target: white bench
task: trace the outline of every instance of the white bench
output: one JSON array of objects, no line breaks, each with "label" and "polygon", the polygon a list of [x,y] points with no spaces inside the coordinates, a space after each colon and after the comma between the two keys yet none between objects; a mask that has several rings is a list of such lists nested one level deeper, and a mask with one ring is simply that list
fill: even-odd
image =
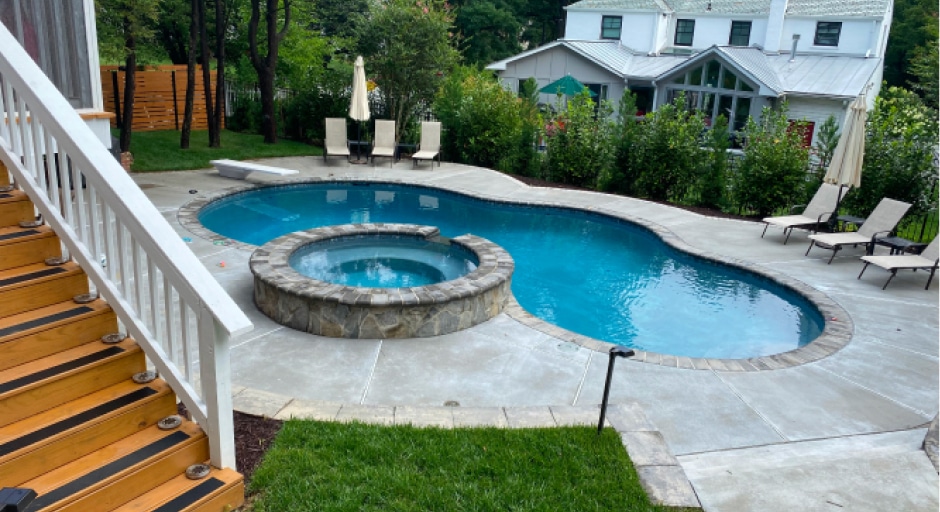
[{"label": "white bench", "polygon": [[300,171],[240,161],[224,159],[222,160],[212,160],[211,162],[218,170],[220,176],[236,179],[245,179],[250,173],[255,172],[265,173],[279,175],[291,175],[296,174]]}]

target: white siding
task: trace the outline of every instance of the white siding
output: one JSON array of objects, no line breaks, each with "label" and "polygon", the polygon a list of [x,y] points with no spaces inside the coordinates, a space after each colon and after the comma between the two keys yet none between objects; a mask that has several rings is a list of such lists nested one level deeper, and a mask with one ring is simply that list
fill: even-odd
[{"label": "white siding", "polygon": [[621,40],[625,46],[641,53],[647,53],[653,51],[651,44],[654,39],[657,20],[662,17],[655,13],[644,13],[640,14],[631,14],[623,16],[623,25]]},{"label": "white siding", "polygon": [[804,119],[815,123],[812,144],[816,143],[819,128],[826,120],[831,115],[833,115],[840,127],[844,119],[848,103],[844,105],[842,100],[830,100],[814,98],[804,98],[792,96],[788,98],[789,110],[789,118],[794,119]]},{"label": "white siding", "polygon": [[591,12],[567,12],[565,27],[565,39],[576,40],[599,40],[602,20],[604,14],[599,11]]},{"label": "white siding", "polygon": [[[878,41],[880,31],[880,23],[870,20],[857,20],[849,21],[833,17],[829,19],[788,18],[785,22],[780,50],[788,53],[791,47],[793,34],[800,34],[801,38],[797,48],[798,52],[863,55],[870,49],[874,57],[879,52]],[[838,47],[822,46],[814,46],[814,40],[818,21],[825,21],[842,22]],[[876,32],[872,32],[874,26]]]}]

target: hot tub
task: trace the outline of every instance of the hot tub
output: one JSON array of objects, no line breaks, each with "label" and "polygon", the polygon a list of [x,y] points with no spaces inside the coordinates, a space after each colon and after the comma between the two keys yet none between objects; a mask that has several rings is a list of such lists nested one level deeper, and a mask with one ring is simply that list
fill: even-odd
[{"label": "hot tub", "polygon": [[427,337],[459,331],[499,315],[509,296],[514,262],[507,252],[492,242],[469,234],[451,239],[441,238],[436,227],[405,224],[349,224],[296,232],[274,239],[253,252],[249,265],[254,277],[254,299],[259,309],[277,322],[296,329],[324,336],[369,339]]}]

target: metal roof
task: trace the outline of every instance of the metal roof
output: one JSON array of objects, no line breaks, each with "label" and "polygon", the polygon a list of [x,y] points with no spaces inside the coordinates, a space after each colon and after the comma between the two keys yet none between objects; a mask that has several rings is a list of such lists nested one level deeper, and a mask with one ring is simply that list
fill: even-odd
[{"label": "metal roof", "polygon": [[790,0],[787,7],[787,15],[802,16],[850,16],[883,17],[887,11],[891,0]]},{"label": "metal roof", "polygon": [[[673,11],[686,14],[702,14],[709,13],[718,14],[765,15],[769,13],[771,0],[582,0],[566,7],[566,9],[646,10],[655,10],[665,12]],[[891,0],[788,0],[786,14],[792,16],[848,16],[881,17],[885,15]]]},{"label": "metal roof", "polygon": [[776,72],[786,93],[812,96],[852,98],[857,96],[871,80],[883,62],[880,58],[872,58],[841,56],[831,56],[797,55],[794,61],[790,63],[790,55],[766,55],[767,62]]},{"label": "metal roof", "polygon": [[730,61],[735,63],[746,72],[750,74],[753,78],[767,87],[778,94],[785,92],[785,86],[782,84],[776,71],[769,63],[765,54],[756,48],[730,47],[716,47],[716,53],[722,54]]},{"label": "metal roof", "polygon": [[689,56],[685,55],[662,55],[658,56],[638,55],[631,58],[629,69],[624,74],[627,79],[644,79],[653,80],[689,60]]},{"label": "metal roof", "polygon": [[563,41],[564,46],[568,47],[585,57],[601,65],[618,74],[624,74],[629,64],[631,57],[636,53],[627,47],[617,42],[605,41]]},{"label": "metal roof", "polygon": [[664,10],[669,11],[668,6],[661,0],[582,0],[565,7],[565,9],[597,9],[620,10],[655,10],[660,11]]},{"label": "metal roof", "polygon": [[724,14],[769,14],[770,0],[669,0],[669,2],[675,12],[680,13],[701,13]]}]

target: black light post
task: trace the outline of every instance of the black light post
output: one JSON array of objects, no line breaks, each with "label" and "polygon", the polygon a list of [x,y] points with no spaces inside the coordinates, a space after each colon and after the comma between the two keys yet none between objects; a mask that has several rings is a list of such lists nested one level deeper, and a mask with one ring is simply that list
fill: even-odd
[{"label": "black light post", "polygon": [[612,377],[616,357],[631,357],[635,354],[634,350],[625,348],[620,346],[615,346],[609,350],[609,362],[601,407],[597,434],[600,435],[602,431],[605,419]]}]

